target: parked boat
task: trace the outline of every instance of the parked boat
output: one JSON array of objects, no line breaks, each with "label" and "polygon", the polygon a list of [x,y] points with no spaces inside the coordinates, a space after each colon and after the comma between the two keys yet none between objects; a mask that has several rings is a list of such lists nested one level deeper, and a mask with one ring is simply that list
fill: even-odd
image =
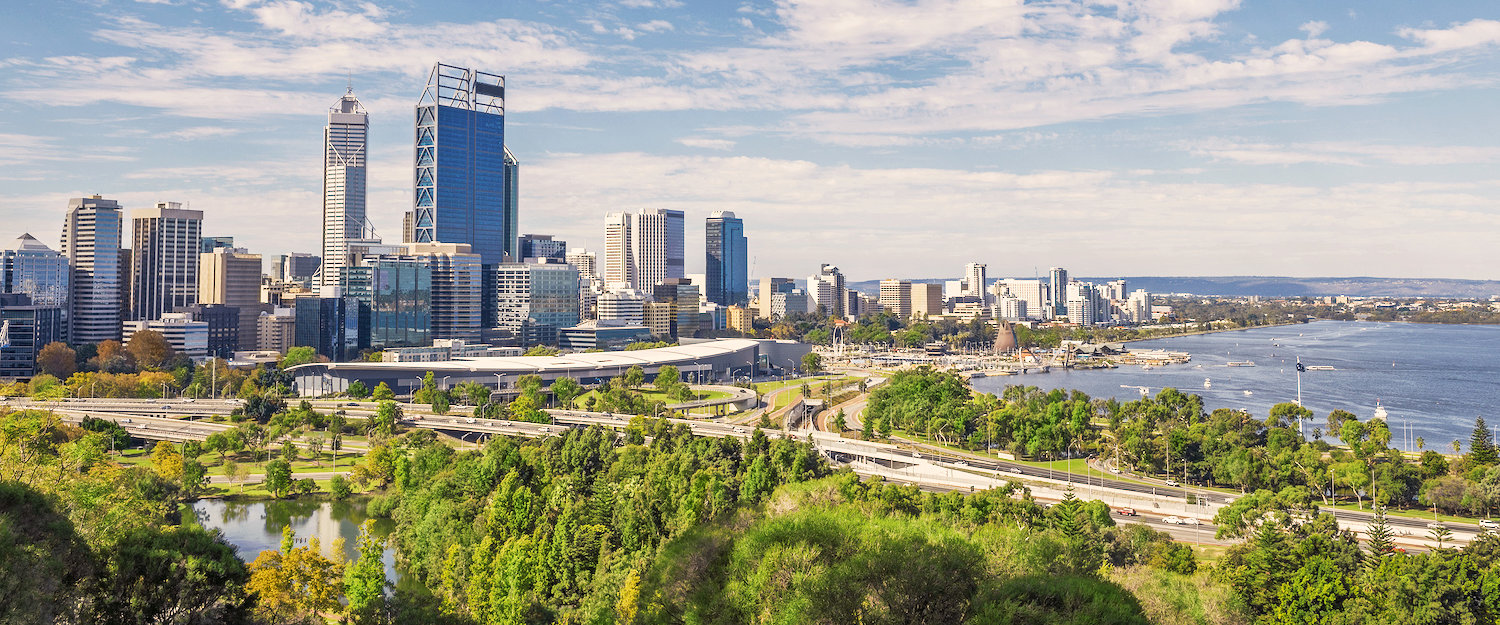
[{"label": "parked boat", "polygon": [[1252,361],[1231,361],[1227,363],[1227,366],[1232,367],[1253,367],[1257,365]]}]

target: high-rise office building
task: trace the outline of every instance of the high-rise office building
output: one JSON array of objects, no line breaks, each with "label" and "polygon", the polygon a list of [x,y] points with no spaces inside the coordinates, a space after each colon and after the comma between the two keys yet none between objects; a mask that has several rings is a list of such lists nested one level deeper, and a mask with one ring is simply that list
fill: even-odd
[{"label": "high-rise office building", "polygon": [[[357,316],[361,335],[351,342],[346,331],[341,339],[328,328],[334,327],[326,322],[320,322],[324,329],[310,320],[320,315],[338,315],[338,304],[327,304],[321,312],[303,312],[301,298],[297,301],[297,345],[313,345],[302,341],[317,339],[331,347],[337,344],[354,344],[361,348],[417,347],[430,345],[432,340],[433,270],[429,264],[412,258],[390,257],[365,257],[358,266],[345,267],[341,281],[343,298],[357,303],[353,315]],[[350,314],[347,304],[343,304],[345,316]]]},{"label": "high-rise office building", "polygon": [[432,273],[432,338],[436,340],[453,340],[477,341],[480,337],[483,313],[482,268],[478,254],[472,254],[468,245],[439,243],[409,244],[407,253],[428,264]]},{"label": "high-rise office building", "polygon": [[504,147],[504,76],[439,63],[434,66],[415,111],[414,192],[411,241],[418,243],[440,242],[468,244],[486,266],[517,258],[516,163]]},{"label": "high-rise office building", "polygon": [[197,304],[201,228],[203,212],[185,209],[178,202],[158,202],[153,208],[132,210],[133,238],[131,272],[131,305],[130,318],[134,320],[154,320],[181,307]]},{"label": "high-rise office building", "polygon": [[904,280],[888,279],[880,282],[879,289],[881,306],[891,315],[901,319],[905,319],[911,316],[913,311],[912,304],[912,282]]},{"label": "high-rise office building", "polygon": [[807,283],[807,291],[809,298],[809,311],[816,311],[822,307],[822,313],[835,318],[842,318],[846,317],[845,304],[845,278],[837,266],[829,264],[822,264],[819,273],[809,277]]},{"label": "high-rise office building", "polygon": [[58,307],[62,309],[65,321],[61,330],[64,335],[67,331],[66,320],[70,302],[72,272],[67,257],[49,248],[29,234],[23,234],[10,249],[0,250],[0,293],[17,293],[29,295],[32,305]]},{"label": "high-rise office building", "polygon": [[234,236],[216,236],[214,237],[201,237],[200,253],[210,253],[217,249],[234,248]]},{"label": "high-rise office building", "polygon": [[[789,278],[763,277],[759,281],[758,303],[759,307],[758,312],[760,317],[769,319],[773,317],[772,311],[773,297],[774,293],[786,293],[796,288],[794,279]],[[797,312],[806,312],[802,310]]]},{"label": "high-rise office building", "polygon": [[1033,318],[1041,318],[1043,310],[1048,304],[1047,288],[1043,282],[1033,279],[1003,279],[995,282],[992,288],[992,294],[997,298],[1011,297],[1021,300],[1025,303],[1026,316]]},{"label": "high-rise office building", "polygon": [[579,270],[581,279],[590,279],[599,280],[601,277],[599,272],[597,255],[594,253],[582,248],[574,248],[566,253],[565,258],[566,262],[572,265]]},{"label": "high-rise office building", "polygon": [[597,300],[597,318],[601,323],[612,322],[616,325],[629,326],[641,326],[644,322],[644,305],[647,299],[646,295],[634,289],[621,289],[601,293]]},{"label": "high-rise office building", "polygon": [[324,135],[323,228],[320,285],[339,285],[340,273],[347,261],[348,239],[363,239],[366,230],[368,112],[354,95],[351,87],[328,111]]},{"label": "high-rise office building", "polygon": [[965,266],[963,295],[980,298],[982,302],[988,303],[989,295],[986,288],[987,284],[987,265],[983,263],[969,263]]},{"label": "high-rise office building", "polygon": [[[286,284],[299,284],[309,287],[319,286],[313,283],[313,279],[322,269],[322,259],[318,256],[305,253],[292,253],[278,256],[272,263],[271,276],[279,279]],[[341,242],[346,253],[351,251],[350,247],[364,241],[361,239],[347,239]],[[347,263],[347,258],[342,261],[336,261],[336,265],[340,267]],[[337,282],[324,282],[328,284],[337,284]]]},{"label": "high-rise office building", "polygon": [[748,263],[747,240],[744,234],[743,221],[728,211],[712,212],[706,223],[706,273],[705,288],[708,301],[723,305],[747,305],[749,300],[748,285]]},{"label": "high-rise office building", "polygon": [[606,216],[606,255],[604,263],[604,280],[611,289],[620,286],[648,291],[656,284],[670,278],[684,278],[684,212],[676,210],[656,209],[632,213],[611,213]]},{"label": "high-rise office building", "polygon": [[579,325],[579,285],[577,269],[567,263],[549,263],[506,263],[498,265],[490,278],[495,284],[487,286],[495,295],[497,306],[497,318],[495,327],[509,331],[525,345],[557,344],[560,330]]},{"label": "high-rise office building", "polygon": [[800,314],[809,312],[809,299],[806,291],[798,288],[793,288],[789,290],[773,292],[770,297],[770,310],[767,318],[777,320],[791,313],[796,313]]},{"label": "high-rise office building", "polygon": [[670,305],[669,331],[667,335],[677,338],[685,337],[690,338],[695,336],[701,327],[699,320],[699,301],[701,293],[699,287],[686,278],[669,278],[653,286],[652,296],[656,303]]},{"label": "high-rise office building", "polygon": [[121,280],[122,268],[128,273],[128,261],[122,264],[122,233],[123,219],[119,202],[95,196],[70,199],[61,239],[60,252],[67,258],[72,270],[72,309],[69,321],[71,328],[67,334],[75,344],[95,343],[106,340],[119,340],[121,332],[123,284]]},{"label": "high-rise office building", "polygon": [[1067,312],[1067,302],[1069,278],[1065,268],[1054,267],[1049,269],[1049,279],[1048,284],[1049,300],[1055,316],[1065,316]]},{"label": "high-rise office building", "polygon": [[219,248],[210,253],[200,253],[199,260],[198,303],[206,305],[220,305],[237,309],[237,344],[230,349],[251,349],[258,345],[258,316],[262,309],[268,308],[261,303],[260,296],[262,259],[260,255],[247,253],[241,248]]},{"label": "high-rise office building", "polygon": [[925,318],[929,316],[941,316],[944,312],[942,284],[920,283],[911,283],[910,288],[910,295],[912,314],[919,317]]},{"label": "high-rise office building", "polygon": [[26,293],[0,293],[0,378],[28,378],[36,373],[36,356],[49,343],[63,340],[63,307],[58,305],[42,305],[34,303]]},{"label": "high-rise office building", "polygon": [[1093,283],[1077,282],[1072,282],[1066,293],[1066,315],[1070,323],[1081,325],[1092,325],[1100,321],[1099,315],[1097,291]]},{"label": "high-rise office building", "polygon": [[518,238],[519,252],[519,259],[546,258],[561,260],[566,260],[566,242],[561,240],[555,240],[552,235],[530,234],[523,234]]},{"label": "high-rise office building", "polygon": [[1138,289],[1130,294],[1126,309],[1130,321],[1137,324],[1148,323],[1152,320],[1152,305],[1150,293],[1143,289]]}]

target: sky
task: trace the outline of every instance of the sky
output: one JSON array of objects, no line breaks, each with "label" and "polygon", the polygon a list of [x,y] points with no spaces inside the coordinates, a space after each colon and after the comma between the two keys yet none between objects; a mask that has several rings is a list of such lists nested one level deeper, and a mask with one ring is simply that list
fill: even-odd
[{"label": "sky", "polygon": [[[55,248],[68,199],[98,193],[137,209],[165,199],[205,212],[204,235],[230,235],[253,253],[318,252],[321,233],[321,135],[328,109],[350,86],[371,112],[369,217],[382,238],[399,242],[402,213],[411,205],[413,110],[432,64],[439,61],[507,76],[506,142],[520,161],[520,232],[548,234],[602,253],[604,215],[614,211],[661,207],[687,211],[688,250],[702,250],[704,218],[726,209],[744,219],[753,276],[804,277],[835,263],[852,279],[959,277],[966,262],[987,262],[990,276],[1030,276],[1061,265],[1075,275],[1282,275],[1500,279],[1500,116],[1500,2],[1145,0],[1070,2],[991,0],[493,2],[231,0],[25,1],[9,4],[0,27],[0,242],[29,232]],[[703,255],[689,251],[687,272],[702,272]]]}]

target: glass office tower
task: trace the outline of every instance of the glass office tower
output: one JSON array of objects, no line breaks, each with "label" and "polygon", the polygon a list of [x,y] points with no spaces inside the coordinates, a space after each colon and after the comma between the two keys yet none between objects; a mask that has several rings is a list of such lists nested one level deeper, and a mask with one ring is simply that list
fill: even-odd
[{"label": "glass office tower", "polygon": [[433,69],[415,112],[414,195],[411,230],[413,242],[467,243],[486,266],[504,262],[507,253],[516,258],[517,244],[515,179],[517,166],[504,147],[504,77],[438,63]]},{"label": "glass office tower", "polygon": [[749,296],[748,290],[747,243],[743,228],[743,221],[735,216],[733,212],[719,211],[711,214],[706,223],[706,296],[709,301],[725,306],[738,305],[743,306],[748,304]]}]

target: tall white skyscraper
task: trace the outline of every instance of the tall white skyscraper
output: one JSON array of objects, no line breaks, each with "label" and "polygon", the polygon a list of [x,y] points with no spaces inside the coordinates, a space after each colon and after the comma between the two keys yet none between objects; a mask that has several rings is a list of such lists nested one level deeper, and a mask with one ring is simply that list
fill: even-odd
[{"label": "tall white skyscraper", "polygon": [[106,340],[118,340],[121,335],[122,312],[121,307],[121,243],[123,219],[119,202],[95,196],[70,199],[61,238],[60,251],[68,260],[72,269],[72,309],[70,338],[76,344],[95,343]]},{"label": "tall white skyscraper", "polygon": [[130,299],[131,303],[130,320],[159,320],[164,314],[176,312],[178,308],[195,305],[198,300],[198,274],[203,211],[184,209],[179,202],[157,202],[153,208],[132,210],[133,234]]},{"label": "tall white skyscraper", "polygon": [[675,210],[655,209],[632,213],[610,213],[606,217],[604,280],[611,289],[620,286],[649,292],[654,285],[667,279],[684,277],[684,212]]},{"label": "tall white skyscraper", "polygon": [[349,240],[363,238],[366,220],[366,182],[368,114],[351,89],[329,109],[324,144],[323,243],[320,285],[338,285],[341,271],[348,261]]},{"label": "tall white skyscraper", "polygon": [[965,266],[964,279],[964,295],[980,298],[982,303],[988,303],[989,297],[986,291],[987,277],[987,265],[983,263],[969,263]]},{"label": "tall white skyscraper", "polygon": [[815,312],[821,305],[823,313],[835,318],[846,318],[846,303],[845,299],[846,281],[838,267],[830,264],[821,264],[819,273],[808,277],[807,283],[807,292],[810,300],[808,304],[810,312]]},{"label": "tall white skyscraper", "polygon": [[1057,316],[1066,316],[1069,278],[1067,270],[1063,268],[1054,267],[1049,269],[1049,276],[1048,289],[1050,302],[1053,308],[1053,314]]},{"label": "tall white skyscraper", "polygon": [[1025,303],[1026,316],[1032,318],[1040,318],[1047,303],[1046,286],[1043,282],[1033,279],[1004,279],[996,281],[993,287],[993,294],[998,298],[1015,298],[1021,300]]},{"label": "tall white skyscraper", "polygon": [[585,249],[581,248],[575,248],[568,251],[565,255],[566,262],[578,269],[581,278],[596,280],[601,279],[597,268],[598,263],[596,254]]}]

